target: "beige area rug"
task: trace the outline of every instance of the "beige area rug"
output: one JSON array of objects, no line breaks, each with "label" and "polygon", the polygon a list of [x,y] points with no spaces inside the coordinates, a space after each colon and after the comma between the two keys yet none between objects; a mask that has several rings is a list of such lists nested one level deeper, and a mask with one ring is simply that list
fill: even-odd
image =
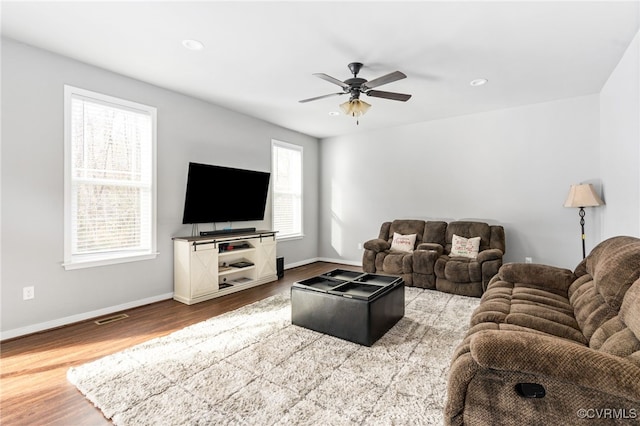
[{"label": "beige area rug", "polygon": [[280,294],[81,366],[68,370],[68,379],[109,419],[119,425],[396,425],[442,425],[448,367],[452,354],[467,330],[471,313],[479,303],[477,299],[406,287],[406,316],[370,348],[291,325],[290,294]]}]

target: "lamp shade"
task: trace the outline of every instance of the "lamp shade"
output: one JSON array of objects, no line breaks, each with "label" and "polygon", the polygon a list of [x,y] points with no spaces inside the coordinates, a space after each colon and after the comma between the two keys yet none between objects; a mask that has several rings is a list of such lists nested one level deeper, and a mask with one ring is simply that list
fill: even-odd
[{"label": "lamp shade", "polygon": [[371,105],[365,102],[358,99],[353,99],[340,105],[340,107],[346,115],[350,115],[354,117],[359,117],[366,113],[371,106]]},{"label": "lamp shade", "polygon": [[592,184],[579,184],[575,185],[571,185],[569,193],[563,207],[571,207],[575,208],[582,207],[591,207],[600,206],[605,204],[596,192]]}]

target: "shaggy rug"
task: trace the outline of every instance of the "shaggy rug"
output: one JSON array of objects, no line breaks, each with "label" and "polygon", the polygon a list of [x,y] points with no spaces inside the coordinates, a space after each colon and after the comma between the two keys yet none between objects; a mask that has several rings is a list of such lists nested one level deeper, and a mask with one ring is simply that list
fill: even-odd
[{"label": "shaggy rug", "polygon": [[448,368],[453,351],[464,336],[472,312],[479,303],[478,299],[407,287],[405,317],[370,348],[292,325],[289,293],[280,294],[92,362],[68,370],[68,379],[116,425],[214,425],[237,424],[260,425],[441,425]]}]

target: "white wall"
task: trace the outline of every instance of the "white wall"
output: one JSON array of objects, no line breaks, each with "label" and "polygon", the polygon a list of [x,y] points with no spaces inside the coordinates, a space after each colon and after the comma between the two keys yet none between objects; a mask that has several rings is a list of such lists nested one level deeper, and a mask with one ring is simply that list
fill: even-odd
[{"label": "white wall", "polygon": [[[271,168],[270,151],[272,138],[304,146],[305,196],[304,239],[280,243],[277,255],[283,255],[287,264],[306,261],[317,257],[318,188],[318,140],[208,103],[8,40],[2,40],[2,196],[1,217],[2,253],[1,328],[3,339],[67,321],[81,319],[83,314],[101,312],[110,308],[170,297],[173,290],[173,253],[171,236],[191,234],[190,225],[181,225],[188,161],[267,171]],[[67,84],[158,107],[158,256],[155,260],[69,271],[65,271],[61,265],[63,257],[63,84]],[[233,225],[270,228],[272,210],[268,207],[264,222]],[[22,301],[22,287],[35,285],[35,300]]]},{"label": "white wall", "polygon": [[[361,262],[362,251],[357,244],[376,237],[382,221],[404,218],[447,220],[475,219],[505,226],[507,245],[506,261],[522,262],[527,255],[537,262],[572,268],[582,259],[578,210],[563,207],[570,184],[589,181],[599,188],[599,103],[597,94],[545,103],[427,122],[361,134],[329,138],[321,141],[321,192],[320,257]],[[587,251],[599,241],[599,211],[587,208]]]},{"label": "white wall", "polygon": [[604,86],[600,94],[600,147],[604,200],[606,204],[603,208],[603,238],[618,235],[640,236],[640,33],[638,33]]}]

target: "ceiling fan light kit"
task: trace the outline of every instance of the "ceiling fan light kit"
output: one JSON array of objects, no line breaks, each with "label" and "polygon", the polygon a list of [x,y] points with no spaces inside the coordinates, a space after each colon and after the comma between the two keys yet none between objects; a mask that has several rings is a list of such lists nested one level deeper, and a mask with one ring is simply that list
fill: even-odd
[{"label": "ceiling fan light kit", "polygon": [[[340,107],[345,114],[356,118],[357,119],[366,113],[371,106],[370,104],[359,99],[353,99],[339,105]],[[359,120],[356,120],[356,124],[359,124]]]},{"label": "ceiling fan light kit", "polygon": [[354,77],[342,81],[323,73],[315,73],[314,75],[324,80],[337,85],[341,87],[343,91],[301,100],[298,102],[303,103],[340,95],[350,94],[350,100],[340,105],[345,114],[358,118],[367,112],[371,105],[359,99],[360,94],[364,93],[368,96],[376,97],[405,102],[411,98],[410,94],[372,90],[373,88],[399,80],[406,78],[405,74],[399,71],[390,73],[370,81],[356,76],[364,65],[358,62],[354,62],[347,65]]}]

